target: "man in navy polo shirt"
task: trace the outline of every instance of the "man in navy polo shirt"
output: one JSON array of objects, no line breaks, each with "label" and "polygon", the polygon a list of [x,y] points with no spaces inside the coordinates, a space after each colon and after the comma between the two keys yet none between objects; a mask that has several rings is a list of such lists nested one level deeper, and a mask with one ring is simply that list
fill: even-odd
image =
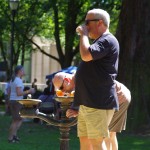
[{"label": "man in navy polo shirt", "polygon": [[[80,53],[82,60],[80,64],[76,73],[75,82],[75,91],[74,106],[79,106],[78,122],[77,127],[78,125],[78,136],[80,139],[80,150],[86,150],[90,149],[97,150],[103,149],[102,145],[104,138],[109,137],[109,132],[108,127],[113,115],[115,110],[118,109],[118,101],[114,81],[117,75],[118,67],[119,45],[117,40],[109,31],[110,16],[107,12],[101,9],[93,9],[88,11],[86,17],[84,25],[79,26],[76,30],[80,36]],[[95,40],[91,45],[88,38]],[[88,143],[90,143],[91,147],[87,147]]]}]

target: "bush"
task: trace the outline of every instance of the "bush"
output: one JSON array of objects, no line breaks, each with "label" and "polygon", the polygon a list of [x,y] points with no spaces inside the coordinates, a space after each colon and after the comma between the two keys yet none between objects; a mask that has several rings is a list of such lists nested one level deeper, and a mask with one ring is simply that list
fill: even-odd
[{"label": "bush", "polygon": [[4,99],[4,93],[0,88],[0,102],[1,104],[5,102],[1,101]]}]

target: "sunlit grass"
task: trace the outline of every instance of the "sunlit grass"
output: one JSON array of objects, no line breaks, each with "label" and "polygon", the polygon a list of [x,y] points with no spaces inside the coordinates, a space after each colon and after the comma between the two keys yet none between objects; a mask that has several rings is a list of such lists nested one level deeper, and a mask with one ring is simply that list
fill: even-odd
[{"label": "sunlit grass", "polygon": [[[7,139],[8,137],[8,131],[10,124],[11,120],[11,116],[6,116],[0,115],[0,150],[59,150],[60,148],[60,135],[58,127],[51,126],[46,124],[46,123],[43,124],[35,123],[31,120],[30,122],[24,122],[19,131],[19,135],[22,141],[18,144],[12,144],[8,143]],[[119,148],[119,150],[149,150],[150,148],[150,137],[146,136],[142,137],[142,136],[131,135],[125,134],[125,132],[118,134]],[[70,131],[70,139],[69,144],[70,146],[70,150],[79,150],[79,141],[76,135],[76,127],[72,127]],[[1,107],[0,110],[1,112]]]},{"label": "sunlit grass", "polygon": [[[38,123],[34,123],[33,120],[32,120],[28,122],[23,122],[23,123],[19,131],[19,137],[21,138],[21,142],[19,143],[8,143],[7,138],[8,140],[8,132],[11,121],[11,117],[9,116],[4,116],[0,115],[0,150],[59,150],[60,148],[60,137],[59,128],[57,127],[52,126],[48,125],[45,123],[42,124]],[[70,139],[69,143],[70,147],[71,150],[75,150],[79,149],[79,141],[76,135],[76,129],[74,126],[70,131]]]}]

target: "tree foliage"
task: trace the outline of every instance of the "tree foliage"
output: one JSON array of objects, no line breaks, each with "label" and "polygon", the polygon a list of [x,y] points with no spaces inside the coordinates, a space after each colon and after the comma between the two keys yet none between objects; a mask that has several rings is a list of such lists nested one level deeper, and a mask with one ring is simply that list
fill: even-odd
[{"label": "tree foliage", "polygon": [[[70,66],[74,57],[78,52],[78,43],[79,45],[78,37],[75,30],[78,25],[83,23],[87,10],[94,8],[98,8],[99,7],[107,10],[112,15],[111,20],[113,25],[112,31],[115,31],[116,27],[116,22],[113,21],[117,19],[118,13],[118,9],[120,5],[120,1],[116,0],[54,0],[56,1],[46,0],[41,1],[39,0],[21,0],[19,6],[19,8],[16,15],[15,20],[15,43],[14,41],[15,48],[14,61],[14,65],[16,65],[20,56],[22,56],[22,65],[24,62],[24,53],[33,50],[30,44],[35,44],[38,50],[39,50],[44,54],[51,58],[56,60],[60,64],[62,68]],[[0,9],[1,15],[0,20],[2,28],[0,41],[1,43],[0,48],[4,53],[5,49],[3,46],[4,41],[8,41],[10,37],[11,13],[8,2],[0,0],[1,4]],[[53,40],[57,43],[56,44],[58,54],[58,58],[47,53],[42,49],[40,47],[37,43],[34,43],[33,38],[35,35]],[[9,60],[9,57],[5,55],[6,53],[3,55],[3,59]]]}]

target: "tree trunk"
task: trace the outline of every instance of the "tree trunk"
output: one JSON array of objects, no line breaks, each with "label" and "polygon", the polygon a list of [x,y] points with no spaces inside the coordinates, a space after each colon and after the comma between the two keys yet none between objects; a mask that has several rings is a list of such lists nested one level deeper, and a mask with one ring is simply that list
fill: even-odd
[{"label": "tree trunk", "polygon": [[25,52],[25,45],[23,43],[22,47],[22,51],[21,60],[21,65],[24,66],[24,62]]},{"label": "tree trunk", "polygon": [[128,129],[134,131],[132,130],[137,131],[137,129],[143,128],[143,125],[150,126],[150,50],[149,46],[150,40],[150,0],[123,0],[122,6],[117,33],[116,35],[119,41],[120,45],[120,58],[119,67],[118,80],[125,84],[130,90],[131,92],[132,98],[128,113]]}]

